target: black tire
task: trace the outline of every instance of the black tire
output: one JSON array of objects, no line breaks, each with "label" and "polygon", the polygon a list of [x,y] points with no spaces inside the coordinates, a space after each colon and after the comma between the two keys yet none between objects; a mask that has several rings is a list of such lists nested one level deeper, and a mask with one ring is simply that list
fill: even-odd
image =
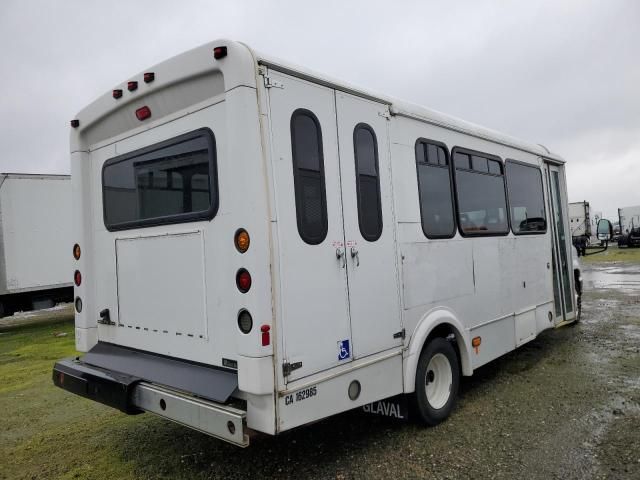
[{"label": "black tire", "polygon": [[576,322],[577,323],[581,321],[582,305],[582,293],[578,294],[577,303]]},{"label": "black tire", "polygon": [[[414,399],[417,412],[423,423],[430,426],[434,426],[440,423],[449,416],[456,403],[460,378],[460,371],[458,357],[452,343],[444,338],[438,337],[431,340],[422,350],[418,363],[416,374]],[[444,389],[440,389],[435,399],[443,397],[435,406],[431,404],[427,394],[427,385],[437,382],[432,369],[428,370],[430,362],[436,357],[434,361],[445,367],[439,370],[446,372],[446,364],[439,355],[444,356],[448,362],[451,377],[448,398]],[[442,376],[445,384],[449,384],[448,375]]]}]

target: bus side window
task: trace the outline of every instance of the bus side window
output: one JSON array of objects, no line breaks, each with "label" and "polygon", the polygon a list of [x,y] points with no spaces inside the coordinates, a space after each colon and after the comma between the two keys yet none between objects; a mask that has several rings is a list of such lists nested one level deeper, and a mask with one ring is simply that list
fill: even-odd
[{"label": "bus side window", "polygon": [[419,139],[415,145],[418,186],[422,228],[426,238],[452,238],[455,234],[455,224],[449,156],[445,145],[434,141]]},{"label": "bus side window", "polygon": [[502,161],[495,156],[481,153],[468,151],[455,147],[452,154],[455,160],[455,181],[459,215],[460,229],[462,234],[470,236],[495,235],[506,235],[509,231],[507,214],[505,184]]},{"label": "bus side window", "polygon": [[362,123],[355,126],[353,135],[357,199],[359,227],[363,238],[372,242],[380,238],[383,226],[382,219],[380,185],[377,140],[374,131],[369,125]]},{"label": "bus side window", "polygon": [[[524,164],[513,160],[506,160],[506,169],[507,186],[509,199],[511,228],[514,234],[535,233],[545,233],[547,228],[544,201],[541,170],[536,166]],[[571,218],[571,223],[574,223],[574,218]]]},{"label": "bus side window", "polygon": [[311,111],[304,109],[299,109],[293,112],[291,119],[291,134],[293,167],[296,213],[298,230],[302,240],[309,244],[314,245],[322,243],[326,237],[328,231],[324,165],[321,128],[318,119]]}]

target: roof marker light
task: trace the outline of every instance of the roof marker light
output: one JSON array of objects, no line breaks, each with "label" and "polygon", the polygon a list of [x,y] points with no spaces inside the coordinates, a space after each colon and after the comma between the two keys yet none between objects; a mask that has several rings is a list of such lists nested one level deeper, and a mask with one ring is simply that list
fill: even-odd
[{"label": "roof marker light", "polygon": [[145,72],[143,78],[145,83],[149,83],[155,80],[155,76],[154,72],[147,72],[146,74]]},{"label": "roof marker light", "polygon": [[225,46],[219,46],[214,48],[214,59],[219,60],[227,56],[227,47]]},{"label": "roof marker light", "polygon": [[124,92],[120,89],[115,89],[112,91],[112,95],[114,99],[118,99],[122,97],[123,93]]},{"label": "roof marker light", "polygon": [[127,84],[127,89],[130,91],[135,91],[138,87],[138,82],[136,81],[129,81]]},{"label": "roof marker light", "polygon": [[80,123],[79,120],[75,119],[70,121],[70,124],[72,128],[78,128]]},{"label": "roof marker light", "polygon": [[144,106],[138,109],[137,109],[135,113],[138,120],[143,121],[151,117],[151,111],[149,107],[148,106]]}]

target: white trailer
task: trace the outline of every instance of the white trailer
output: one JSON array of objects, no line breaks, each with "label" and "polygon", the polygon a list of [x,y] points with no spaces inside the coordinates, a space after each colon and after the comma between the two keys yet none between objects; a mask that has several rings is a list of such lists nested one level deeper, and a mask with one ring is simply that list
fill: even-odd
[{"label": "white trailer", "polygon": [[628,207],[623,207],[618,209],[618,213],[620,228],[620,233],[623,234],[629,232],[634,228],[640,228],[640,206],[630,206]]},{"label": "white trailer", "polygon": [[0,173],[0,316],[10,315],[15,311],[49,306],[58,301],[71,301],[73,297],[71,277],[73,264],[69,253],[72,235],[71,226],[71,184],[69,175],[53,175]]},{"label": "white trailer", "polygon": [[[433,425],[447,418],[455,402],[460,375],[471,375],[475,369],[535,338],[541,331],[575,321],[577,306],[563,160],[539,145],[527,143],[418,106],[374,94],[265,56],[240,43],[220,40],[179,55],[131,78],[81,111],[71,124],[71,159],[77,271],[82,280],[76,288],[76,347],[87,355],[55,364],[52,381],[59,387],[130,413],[148,411],[241,446],[248,446],[250,430],[273,435],[356,407],[403,417],[395,400],[414,397],[423,422]],[[394,396],[393,403],[376,404]]]}]

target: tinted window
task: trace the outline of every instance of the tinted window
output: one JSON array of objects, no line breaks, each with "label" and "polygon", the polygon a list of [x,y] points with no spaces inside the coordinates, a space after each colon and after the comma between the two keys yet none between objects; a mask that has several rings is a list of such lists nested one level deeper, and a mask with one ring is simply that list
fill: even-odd
[{"label": "tinted window", "polygon": [[354,154],[356,171],[358,215],[360,231],[364,239],[371,241],[377,240],[382,232],[382,220],[377,143],[375,133],[369,125],[359,123],[354,130]]},{"label": "tinted window", "polygon": [[107,228],[111,230],[134,228],[152,225],[183,222],[206,218],[212,218],[217,207],[217,186],[215,164],[215,141],[211,130],[200,130],[105,162],[102,175],[104,220]]},{"label": "tinted window", "polygon": [[457,152],[453,153],[454,164],[455,168],[460,168],[469,169],[470,167],[470,162],[469,155]]},{"label": "tinted window", "polygon": [[510,208],[511,212],[511,227],[514,234],[523,233],[546,232],[546,221],[541,170],[537,167],[525,165],[511,161],[506,162],[506,173]]},{"label": "tinted window", "polygon": [[292,114],[291,121],[292,154],[293,162],[295,198],[297,223],[300,236],[307,244],[320,244],[326,237],[328,228],[323,157],[321,129],[318,120],[312,112],[304,109],[298,109]]},{"label": "tinted window", "polygon": [[[464,167],[470,163],[456,160],[456,190],[458,205],[460,230],[467,235],[506,234],[508,230],[505,187],[501,163],[481,154],[472,154],[472,168]],[[469,155],[454,151],[454,158],[459,159],[469,158]]]},{"label": "tinted window", "polygon": [[452,237],[455,232],[455,226],[450,171],[447,152],[443,146],[420,140],[416,143],[416,159],[418,183],[422,228],[425,235],[430,238]]}]

